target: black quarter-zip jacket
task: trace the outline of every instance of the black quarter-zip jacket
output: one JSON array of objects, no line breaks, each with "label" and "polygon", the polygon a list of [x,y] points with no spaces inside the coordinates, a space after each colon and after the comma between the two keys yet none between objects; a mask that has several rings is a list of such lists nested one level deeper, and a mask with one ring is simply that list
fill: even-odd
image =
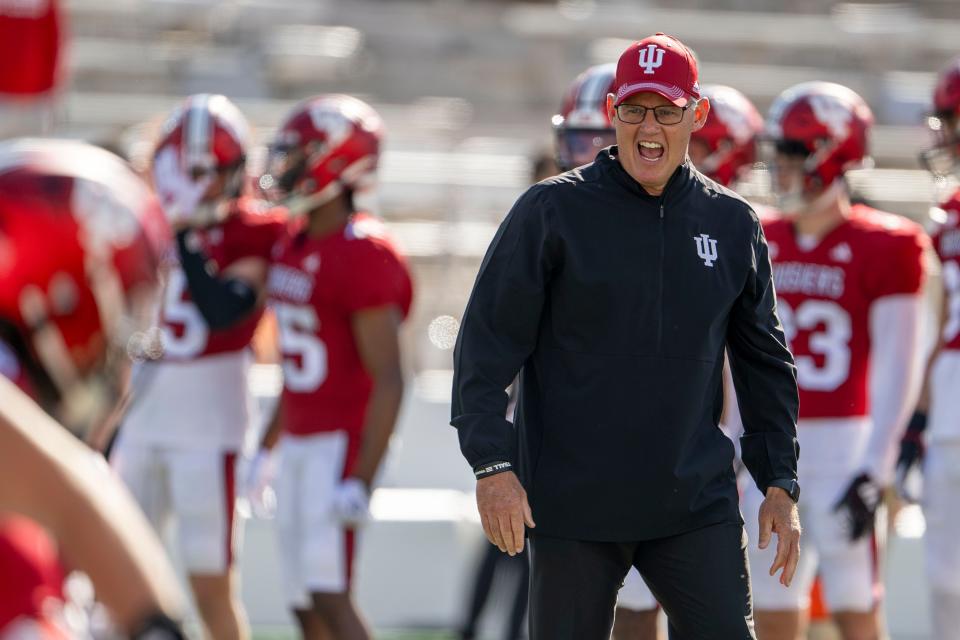
[{"label": "black quarter-zip jacket", "polygon": [[[798,450],[796,431],[798,403],[795,368],[778,319],[767,247],[757,216],[746,201],[702,175],[688,163],[678,168],[660,197],[649,196],[623,169],[612,146],[591,164],[534,185],[520,197],[500,227],[484,259],[464,315],[456,349],[451,423],[457,428],[462,452],[473,467],[504,459],[515,465],[528,494],[538,534],[595,541],[637,541],[673,535],[714,523],[741,521],[732,462],[735,448],[717,427],[722,408],[722,372],[725,346],[728,351],[744,427],[741,456],[762,492],[773,479],[795,479]],[[506,388],[518,371],[522,371],[515,429],[505,418]]]}]

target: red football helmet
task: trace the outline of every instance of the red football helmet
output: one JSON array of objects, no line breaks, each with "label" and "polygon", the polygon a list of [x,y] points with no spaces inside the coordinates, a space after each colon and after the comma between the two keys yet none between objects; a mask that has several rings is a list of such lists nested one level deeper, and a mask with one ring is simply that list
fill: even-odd
[{"label": "red football helmet", "polygon": [[[782,92],[771,106],[766,125],[767,136],[775,147],[778,160],[770,164],[774,177],[774,190],[783,209],[796,209],[799,203],[808,201],[829,187],[847,171],[868,162],[868,134],[874,120],[872,112],[864,100],[851,89],[834,83],[816,81],[799,84]],[[789,188],[785,187],[783,169],[778,167],[782,158],[793,158],[802,168],[802,181]]]},{"label": "red football helmet", "polygon": [[723,85],[703,85],[700,95],[709,99],[710,111],[705,125],[691,135],[690,154],[695,165],[712,179],[728,187],[744,170],[752,166],[756,158],[756,142],[763,129],[763,120],[756,108],[742,93],[731,87]]},{"label": "red football helmet", "polygon": [[579,75],[569,87],[564,97],[559,114],[554,115],[551,120],[556,136],[556,161],[561,170],[565,171],[593,161],[599,150],[616,143],[615,131],[607,110],[607,95],[616,91],[615,81],[616,65],[611,63],[591,67]]},{"label": "red football helmet", "polygon": [[374,109],[361,100],[345,95],[323,95],[308,99],[294,108],[277,131],[271,148],[267,174],[261,178],[260,185],[265,191],[274,193],[293,214],[305,213],[333,199],[342,193],[359,191],[370,186],[374,179],[384,132],[383,122]]},{"label": "red football helmet", "polygon": [[157,202],[147,187],[121,159],[102,149],[81,142],[25,139],[0,143],[0,331],[32,376],[40,400],[68,426],[79,427],[94,415],[94,390],[107,391],[106,382],[114,386],[117,367],[103,366],[124,351],[132,357],[147,354],[150,341],[133,329],[144,325],[157,276],[156,266],[169,231]]},{"label": "red football helmet", "polygon": [[175,209],[185,190],[189,190],[191,182],[222,176],[222,189],[210,189],[197,206],[192,206],[188,219],[191,224],[206,225],[225,217],[229,200],[240,196],[244,183],[244,172],[250,136],[249,124],[236,106],[226,96],[214,94],[196,94],[189,97],[170,114],[162,129],[160,140],[154,152],[152,172],[155,188],[161,203],[167,211]]},{"label": "red football helmet", "polygon": [[928,126],[934,135],[935,143],[933,147],[922,152],[920,156],[920,163],[934,175],[945,176],[960,169],[960,57],[956,57],[940,74],[933,96],[934,112],[927,120]]}]

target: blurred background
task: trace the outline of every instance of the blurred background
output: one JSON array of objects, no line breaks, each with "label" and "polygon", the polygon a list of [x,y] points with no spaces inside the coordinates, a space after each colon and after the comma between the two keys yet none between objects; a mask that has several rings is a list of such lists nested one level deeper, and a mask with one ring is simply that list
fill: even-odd
[{"label": "blurred background", "polygon": [[[728,84],[742,90],[763,113],[780,90],[804,80],[830,80],[851,87],[866,99],[878,117],[871,144],[876,166],[851,176],[855,188],[878,207],[923,221],[941,186],[917,166],[916,156],[930,141],[923,125],[937,71],[960,50],[960,4],[955,0],[843,3],[820,0],[563,0],[559,2],[419,0],[63,0],[60,74],[49,117],[41,124],[49,134],[92,141],[111,148],[143,169],[159,121],[183,96],[198,92],[223,93],[233,99],[256,128],[256,139],[263,144],[284,113],[300,98],[327,92],[349,93],[372,104],[388,124],[378,192],[364,203],[385,218],[411,259],[419,293],[404,335],[410,382],[399,427],[373,505],[375,521],[362,532],[356,588],[360,605],[383,637],[451,637],[465,615],[472,576],[485,544],[473,500],[473,477],[458,451],[455,431],[448,425],[452,343],[478,264],[501,218],[530,181],[534,159],[552,151],[551,119],[569,82],[588,65],[614,61],[630,42],[657,31],[673,34],[695,49],[701,61],[701,82]],[[890,545],[887,613],[894,640],[928,639],[921,547],[924,520],[915,508],[897,516]],[[292,625],[280,598],[271,521],[247,522],[242,589],[258,637],[292,637]],[[510,604],[495,582],[494,597],[481,624],[481,637],[498,637]],[[263,362],[251,377],[255,393],[266,409],[280,386],[276,367]],[[0,13],[45,5],[47,0],[0,0]],[[17,64],[7,56],[0,65]]]}]

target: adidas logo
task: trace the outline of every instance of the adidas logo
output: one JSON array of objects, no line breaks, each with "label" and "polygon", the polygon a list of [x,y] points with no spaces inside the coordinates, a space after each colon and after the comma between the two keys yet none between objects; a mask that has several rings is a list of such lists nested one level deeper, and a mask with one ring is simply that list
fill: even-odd
[{"label": "adidas logo", "polygon": [[849,263],[852,259],[852,251],[848,243],[844,242],[835,246],[830,252],[830,257],[833,261],[841,263]]}]

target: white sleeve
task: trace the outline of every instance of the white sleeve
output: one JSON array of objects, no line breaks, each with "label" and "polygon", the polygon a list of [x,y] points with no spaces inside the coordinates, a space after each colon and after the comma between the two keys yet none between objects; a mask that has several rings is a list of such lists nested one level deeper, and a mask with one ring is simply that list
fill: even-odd
[{"label": "white sleeve", "polygon": [[918,397],[921,380],[921,332],[923,308],[922,294],[903,294],[883,297],[875,301],[871,307],[869,319],[871,343],[869,378],[870,413],[873,424],[862,467],[875,481],[884,486],[891,483],[899,442]]}]

